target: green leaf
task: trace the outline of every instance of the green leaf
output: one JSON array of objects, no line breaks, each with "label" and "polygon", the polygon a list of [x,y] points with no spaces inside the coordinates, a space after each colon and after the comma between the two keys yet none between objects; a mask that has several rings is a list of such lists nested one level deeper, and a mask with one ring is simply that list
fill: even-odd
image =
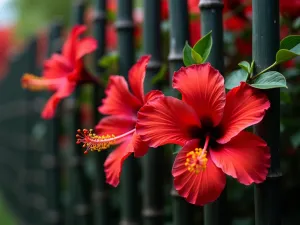
[{"label": "green leaf", "polygon": [[300,35],[290,35],[281,40],[280,45],[280,49],[288,49],[288,50],[293,48],[297,45],[300,44]]},{"label": "green leaf", "polygon": [[239,69],[239,70],[232,71],[231,73],[226,76],[225,81],[225,85],[226,89],[230,89],[229,90],[237,86],[239,86],[241,81],[247,82],[246,81],[248,77],[248,73],[243,69]]},{"label": "green leaf", "polygon": [[183,61],[185,66],[189,66],[190,65],[195,64],[194,60],[192,56],[192,50],[193,50],[189,44],[187,43],[189,42],[186,42],[183,50]]},{"label": "green leaf", "polygon": [[298,17],[293,23],[292,25],[293,29],[297,30],[300,29],[300,17]]},{"label": "green leaf", "polygon": [[99,66],[103,67],[104,68],[105,68],[109,67],[118,62],[119,58],[119,57],[118,53],[110,53],[110,54],[103,56],[99,61]]},{"label": "green leaf", "polygon": [[280,50],[277,52],[276,57],[276,63],[279,64],[283,62],[287,61],[296,57],[300,55],[300,35],[292,35],[285,37],[280,43]]},{"label": "green leaf", "polygon": [[264,73],[257,77],[250,85],[255,88],[260,89],[264,89],[281,88],[287,88],[286,81],[285,77],[280,73],[276,71],[270,71],[265,73]]},{"label": "green leaf", "polygon": [[238,65],[247,72],[250,73],[252,72],[250,72],[251,68],[250,65],[247,61],[243,61],[238,64]]},{"label": "green leaf", "polygon": [[211,31],[204,36],[194,45],[193,49],[202,57],[202,62],[200,63],[204,63],[207,59],[211,51],[212,46],[213,42],[212,37],[212,31]]},{"label": "green leaf", "polygon": [[289,50],[285,49],[281,49],[277,52],[276,57],[276,63],[279,64],[285,62],[294,58],[300,55],[300,44],[297,45],[291,49]]},{"label": "green leaf", "polygon": [[250,75],[253,71],[254,67],[254,60],[252,60],[250,67]]},{"label": "green leaf", "polygon": [[167,69],[167,68],[166,64],[163,64],[158,73],[151,79],[151,83],[154,84],[158,83],[159,81],[164,80]]},{"label": "green leaf", "polygon": [[300,131],[297,132],[291,136],[291,142],[293,147],[296,148],[300,146]]},{"label": "green leaf", "polygon": [[193,48],[191,52],[192,56],[193,59],[196,64],[201,64],[203,61],[203,59],[200,54],[198,54]]}]

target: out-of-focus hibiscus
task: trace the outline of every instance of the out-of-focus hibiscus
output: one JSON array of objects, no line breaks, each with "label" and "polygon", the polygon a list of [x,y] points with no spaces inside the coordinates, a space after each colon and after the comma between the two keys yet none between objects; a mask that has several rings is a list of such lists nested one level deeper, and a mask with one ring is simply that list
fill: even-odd
[{"label": "out-of-focus hibiscus", "polygon": [[177,89],[182,95],[182,101],[172,97],[161,97],[149,102],[139,110],[136,129],[142,140],[148,142],[150,147],[156,147],[167,144],[177,144],[183,146],[175,158],[172,173],[174,180],[174,186],[180,195],[192,204],[203,205],[215,201],[224,189],[226,181],[225,174],[235,177],[240,183],[247,185],[263,182],[266,178],[270,164],[270,154],[268,145],[259,137],[249,132],[244,131],[245,128],[258,123],[263,119],[265,112],[270,106],[268,99],[263,93],[243,82],[237,87],[225,94],[224,79],[218,71],[208,63],[181,68],[173,75],[173,88]]},{"label": "out-of-focus hibiscus", "polygon": [[150,59],[150,56],[142,56],[134,66],[130,69],[128,79],[132,93],[129,91],[127,83],[123,76],[110,76],[109,82],[105,92],[107,97],[103,100],[103,104],[98,108],[100,113],[108,116],[104,117],[98,124],[95,129],[98,135],[92,133],[92,131],[84,130],[83,131],[79,130],[77,136],[77,144],[83,143],[83,145],[86,149],[85,154],[89,151],[100,151],[108,148],[115,143],[120,145],[109,155],[104,164],[106,176],[106,182],[113,186],[118,186],[123,162],[132,153],[138,157],[146,154],[148,147],[147,143],[142,141],[135,131],[137,112],[146,103],[158,97],[163,96],[162,92],[154,90],[149,92],[145,95],[143,86],[145,77],[146,67]]},{"label": "out-of-focus hibiscus", "polygon": [[86,31],[86,26],[81,25],[74,26],[62,48],[62,54],[53,54],[51,58],[45,61],[43,73],[42,77],[35,76],[31,74],[25,74],[21,80],[22,87],[34,91],[48,90],[55,92],[50,98],[43,109],[42,118],[49,119],[55,115],[55,111],[58,104],[62,99],[68,97],[75,89],[80,82],[84,82],[93,81],[94,78],[89,74],[87,72],[84,67],[83,57],[92,52],[97,48],[97,41],[91,37],[80,38],[78,37]]},{"label": "out-of-focus hibiscus", "polygon": [[7,72],[9,60],[9,56],[12,46],[14,28],[12,27],[3,27],[5,28],[0,28],[0,79],[2,79],[6,72]]},{"label": "out-of-focus hibiscus", "polygon": [[284,0],[280,0],[280,11],[283,16],[286,16],[291,18],[295,18],[300,16],[300,0],[288,0],[290,1]]}]

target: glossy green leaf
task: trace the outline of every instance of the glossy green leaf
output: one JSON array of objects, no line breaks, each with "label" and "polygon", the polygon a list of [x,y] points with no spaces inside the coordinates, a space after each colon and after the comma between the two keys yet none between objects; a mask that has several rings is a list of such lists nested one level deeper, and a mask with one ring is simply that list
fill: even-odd
[{"label": "glossy green leaf", "polygon": [[107,55],[106,55],[102,57],[99,61],[99,66],[104,67],[102,68],[106,68],[110,66],[111,66],[117,62],[118,62],[119,58],[119,55],[116,53],[112,53]]},{"label": "glossy green leaf", "polygon": [[300,44],[297,45],[291,49],[290,50],[286,49],[281,49],[277,52],[276,57],[276,63],[279,64],[285,62],[294,58],[300,55]]},{"label": "glossy green leaf", "polygon": [[251,68],[249,63],[247,61],[243,61],[238,64],[238,65],[247,72],[250,73],[250,68]]},{"label": "glossy green leaf", "polygon": [[281,40],[280,45],[280,49],[288,49],[288,50],[293,48],[297,45],[300,44],[300,35],[290,35]]},{"label": "glossy green leaf", "polygon": [[280,43],[280,50],[277,52],[276,57],[276,63],[279,64],[294,58],[300,55],[300,35],[292,35],[285,37]]},{"label": "glossy green leaf", "polygon": [[247,73],[244,69],[240,69],[238,70],[232,71],[231,73],[226,76],[225,81],[225,88],[230,90],[231,89],[237,86],[239,86],[242,81],[246,82],[246,81],[248,77],[248,71]]},{"label": "glossy green leaf", "polygon": [[193,50],[189,44],[187,43],[189,42],[186,42],[183,50],[183,61],[185,66],[189,66],[190,65],[195,64],[194,60],[192,56],[192,50]]},{"label": "glossy green leaf", "polygon": [[196,64],[201,64],[203,61],[203,59],[200,54],[198,54],[193,48],[191,52],[192,56],[193,59]]},{"label": "glossy green leaf", "polygon": [[212,46],[213,42],[212,37],[212,31],[211,31],[204,36],[194,45],[193,49],[202,57],[202,62],[200,63],[204,63],[207,59],[211,51]]},{"label": "glossy green leaf", "polygon": [[270,71],[265,73],[264,73],[257,77],[250,85],[255,88],[260,89],[264,89],[281,88],[287,88],[286,81],[285,77],[280,73],[276,71]]}]

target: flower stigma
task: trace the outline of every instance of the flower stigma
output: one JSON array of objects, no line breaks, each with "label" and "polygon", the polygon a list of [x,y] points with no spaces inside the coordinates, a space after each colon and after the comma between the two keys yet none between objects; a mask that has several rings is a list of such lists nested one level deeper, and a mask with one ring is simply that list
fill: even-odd
[{"label": "flower stigma", "polygon": [[80,130],[82,129],[78,129],[77,132],[76,137],[77,139],[76,144],[78,144],[83,143],[82,147],[87,149],[83,153],[86,154],[90,151],[97,151],[99,152],[106,149],[115,144],[116,141],[129,135],[133,134],[135,131],[135,129],[129,131],[123,134],[118,136],[113,135],[106,134],[108,135],[98,135],[94,133],[93,134],[93,129],[88,130],[86,129]]},{"label": "flower stigma", "polygon": [[207,148],[209,140],[209,136],[207,136],[205,142],[203,149],[201,148],[195,148],[195,150],[191,151],[186,154],[186,160],[185,165],[187,168],[189,172],[193,172],[197,174],[201,171],[202,171],[206,169],[208,159],[207,158]]}]

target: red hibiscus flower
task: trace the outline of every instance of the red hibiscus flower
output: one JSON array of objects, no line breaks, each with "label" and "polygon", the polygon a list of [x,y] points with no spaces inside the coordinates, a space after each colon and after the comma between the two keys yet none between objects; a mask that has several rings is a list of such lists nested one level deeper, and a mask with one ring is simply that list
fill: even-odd
[{"label": "red hibiscus flower", "polygon": [[[143,86],[146,68],[151,56],[144,56],[129,70],[129,83],[132,93],[129,91],[127,83],[123,76],[110,76],[109,82],[105,92],[107,96],[103,101],[103,104],[98,108],[100,113],[108,115],[101,120],[95,128],[97,135],[88,130],[78,131],[77,138],[77,143],[83,143],[86,148],[85,153],[96,150],[100,151],[109,147],[114,144],[120,144],[107,158],[104,164],[106,176],[106,182],[115,187],[119,184],[120,177],[123,161],[132,153],[138,157],[143,156],[148,150],[148,144],[142,141],[135,131],[138,110],[147,102],[163,95],[162,92],[154,90],[145,95]],[[102,134],[109,134],[107,135],[100,135]]]},{"label": "red hibiscus flower", "polygon": [[181,69],[173,74],[173,87],[182,93],[182,101],[172,97],[161,97],[149,102],[139,110],[136,129],[142,140],[148,142],[150,147],[156,147],[167,144],[177,144],[183,146],[177,155],[173,165],[172,174],[174,178],[174,185],[179,194],[192,204],[203,205],[216,200],[224,189],[226,181],[225,174],[237,178],[240,183],[248,185],[254,182],[259,183],[265,180],[270,163],[270,155],[268,146],[262,139],[251,133],[242,130],[261,121],[270,104],[267,98],[264,94],[244,83],[225,94],[224,80],[220,73],[208,63],[199,65],[194,65]]},{"label": "red hibiscus flower", "polygon": [[93,78],[84,69],[83,57],[92,52],[97,48],[97,41],[91,37],[87,37],[79,39],[79,37],[86,29],[86,27],[81,25],[76,25],[72,30],[62,48],[62,54],[53,54],[51,58],[45,61],[43,73],[42,77],[35,76],[31,74],[25,74],[21,80],[22,87],[33,91],[48,90],[55,92],[48,101],[45,106],[42,113],[42,118],[47,119],[53,118],[57,106],[61,99],[65,98],[71,95],[78,83],[84,81],[91,81]]}]

